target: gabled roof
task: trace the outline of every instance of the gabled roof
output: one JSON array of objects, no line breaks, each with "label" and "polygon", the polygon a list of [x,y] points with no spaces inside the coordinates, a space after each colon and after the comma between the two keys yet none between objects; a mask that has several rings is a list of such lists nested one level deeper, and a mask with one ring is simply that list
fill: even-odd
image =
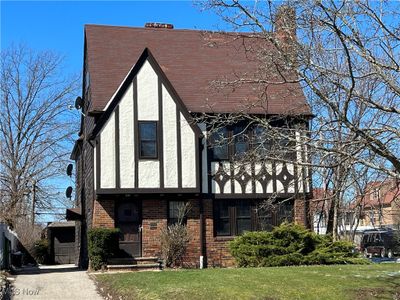
[{"label": "gabled roof", "polygon": [[[225,34],[191,30],[184,30],[152,28],[139,28],[95,25],[85,25],[85,35],[87,67],[90,75],[91,97],[91,110],[103,110],[124,79],[129,70],[137,62],[144,48],[150,48],[166,76],[190,112],[235,112],[244,111],[253,113],[268,114],[310,115],[310,109],[299,84],[295,83],[286,83],[269,85],[265,90],[265,84],[243,84],[226,87],[221,90],[212,87],[212,82],[223,80],[235,80],[239,77],[251,77],[259,71],[260,61],[246,49],[253,49],[258,48],[267,51],[273,51],[271,46],[265,40],[251,39],[249,34]],[[277,72],[272,72],[265,77],[273,78],[277,76]],[[263,92],[262,103],[257,102]],[[253,104],[250,109],[249,101]]]},{"label": "gabled roof", "polygon": [[202,134],[198,126],[197,126],[191,121],[192,117],[186,107],[170,82],[152,54],[148,48],[145,48],[139,58],[137,62],[133,65],[128,73],[123,80],[115,93],[105,107],[105,111],[97,123],[91,134],[90,139],[94,139],[102,129],[104,125],[107,121],[121,100],[127,89],[146,61],[148,61],[153,69],[161,80],[164,86],[172,97],[173,100],[176,104],[180,111],[186,119],[197,137]]},{"label": "gabled roof", "polygon": [[394,179],[390,179],[385,181],[377,181],[369,183],[367,187],[367,193],[365,196],[363,203],[365,207],[370,208],[379,208],[380,206],[391,205],[392,202],[400,199],[400,183]]}]

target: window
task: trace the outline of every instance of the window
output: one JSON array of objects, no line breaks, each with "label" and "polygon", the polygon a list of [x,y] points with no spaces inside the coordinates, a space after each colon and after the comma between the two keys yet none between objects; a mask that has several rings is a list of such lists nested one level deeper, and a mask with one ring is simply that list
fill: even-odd
[{"label": "window", "polygon": [[222,200],[216,202],[215,219],[215,227],[216,235],[224,236],[228,236],[233,235],[231,231],[230,209],[229,202],[225,200],[226,201]]},{"label": "window", "polygon": [[241,201],[237,201],[236,210],[236,233],[240,235],[241,234],[245,231],[252,231],[251,212],[252,210],[250,204],[248,200],[239,200]]},{"label": "window", "polygon": [[251,147],[260,158],[265,157],[269,153],[281,158],[290,160],[295,159],[296,149],[294,130],[287,127],[283,127],[275,126],[269,131],[265,125],[250,126],[242,122],[237,124],[214,130],[211,136],[210,142],[212,146],[212,160],[227,160],[237,158],[242,158],[243,156]]},{"label": "window", "polygon": [[179,224],[186,224],[187,220],[188,207],[187,202],[183,201],[169,201],[168,214],[168,225]]},{"label": "window", "polygon": [[247,152],[249,147],[246,129],[244,126],[237,126],[233,128],[234,140],[234,152],[235,156],[241,157]]},{"label": "window", "polygon": [[222,128],[217,130],[212,134],[211,138],[211,142],[213,146],[212,150],[213,158],[213,159],[218,160],[225,160],[229,158],[228,143],[228,133],[229,133],[227,128]]},{"label": "window", "polygon": [[157,158],[158,149],[157,148],[157,121],[138,121],[139,129],[139,158]]},{"label": "window", "polygon": [[241,199],[239,200],[214,200],[214,228],[216,236],[233,236],[242,234],[246,231],[263,230],[270,231],[273,227],[285,222],[293,222],[293,211],[294,207],[293,202],[287,200],[282,202],[269,205],[268,207],[264,206],[260,208],[260,202],[253,201],[248,199]]},{"label": "window", "polygon": [[296,145],[294,141],[295,138],[294,131],[288,128],[282,127],[283,128],[279,128],[277,137],[278,139],[279,151],[281,154],[281,158],[292,160],[290,159],[295,159],[296,149],[295,150]]},{"label": "window", "polygon": [[215,232],[217,236],[233,236],[242,234],[245,231],[250,231],[255,229],[252,225],[252,200],[239,200],[235,201],[229,200],[215,200],[215,215],[214,219],[215,223]]},{"label": "window", "polygon": [[280,203],[272,203],[268,205],[265,204],[258,208],[257,209],[256,218],[257,230],[263,230],[267,231],[272,230],[274,226],[277,226],[284,222],[292,222],[293,218],[294,208],[293,201],[284,201]]},{"label": "window", "polygon": [[265,127],[261,126],[256,126],[253,130],[252,146],[258,155],[265,156],[266,156],[271,149],[271,142],[267,134],[267,130]]}]

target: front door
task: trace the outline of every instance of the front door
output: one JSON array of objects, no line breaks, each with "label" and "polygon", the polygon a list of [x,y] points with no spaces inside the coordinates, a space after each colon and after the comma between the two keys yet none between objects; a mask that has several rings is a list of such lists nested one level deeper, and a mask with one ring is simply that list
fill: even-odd
[{"label": "front door", "polygon": [[120,239],[119,244],[120,252],[118,256],[123,257],[141,257],[141,222],[140,205],[135,202],[122,202],[118,203],[116,212],[117,216],[116,220],[117,222],[117,226],[120,231]]}]

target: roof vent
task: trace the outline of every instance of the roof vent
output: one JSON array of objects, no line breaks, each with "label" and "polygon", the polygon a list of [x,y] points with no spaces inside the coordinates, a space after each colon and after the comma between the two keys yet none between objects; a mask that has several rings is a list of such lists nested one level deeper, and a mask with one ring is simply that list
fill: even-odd
[{"label": "roof vent", "polygon": [[174,28],[173,24],[161,23],[157,23],[151,22],[153,23],[146,23],[145,26],[147,28],[161,28],[172,29]]}]

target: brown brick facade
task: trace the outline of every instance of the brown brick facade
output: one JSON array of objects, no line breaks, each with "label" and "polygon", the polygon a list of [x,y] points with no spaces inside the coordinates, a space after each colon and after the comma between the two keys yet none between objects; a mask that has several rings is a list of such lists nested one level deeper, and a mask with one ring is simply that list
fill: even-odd
[{"label": "brown brick facade", "polygon": [[308,228],[310,223],[309,220],[308,207],[309,201],[303,198],[298,198],[300,199],[295,199],[294,204],[294,219],[295,223],[302,225]]},{"label": "brown brick facade", "polygon": [[[152,256],[161,257],[161,241],[160,237],[162,229],[167,226],[168,218],[168,200],[162,199],[147,199],[142,201],[142,256],[147,257]],[[216,237],[214,234],[213,203],[213,199],[203,199],[204,237],[203,245],[205,246],[206,256],[206,262],[208,267],[226,267],[233,266],[235,263],[229,252],[228,245],[228,241],[232,240],[232,237]],[[184,260],[185,267],[199,267],[201,252],[200,199],[190,200],[191,206],[191,210],[187,218],[187,222],[190,238],[187,254]],[[115,200],[105,200],[103,199],[94,201],[94,208],[93,223],[94,227],[106,227],[113,228],[115,224],[114,220]],[[307,201],[303,199],[297,199],[294,203],[294,219],[297,224],[307,225],[306,205]]]},{"label": "brown brick facade", "polygon": [[210,267],[226,267],[234,265],[234,260],[229,251],[228,246],[228,241],[233,239],[232,238],[222,237],[215,237],[214,234],[213,206],[213,200],[209,199],[203,199],[204,214],[206,231],[206,241],[207,265]]},{"label": "brown brick facade", "polygon": [[167,200],[143,200],[142,203],[142,256],[153,256],[160,257],[161,245],[160,235],[162,230],[167,224]]},{"label": "brown brick facade", "polygon": [[94,228],[102,227],[103,228],[114,228],[115,226],[114,216],[115,212],[115,200],[109,199],[102,199],[100,200],[95,200],[94,202],[93,213],[93,219],[92,223]]}]

